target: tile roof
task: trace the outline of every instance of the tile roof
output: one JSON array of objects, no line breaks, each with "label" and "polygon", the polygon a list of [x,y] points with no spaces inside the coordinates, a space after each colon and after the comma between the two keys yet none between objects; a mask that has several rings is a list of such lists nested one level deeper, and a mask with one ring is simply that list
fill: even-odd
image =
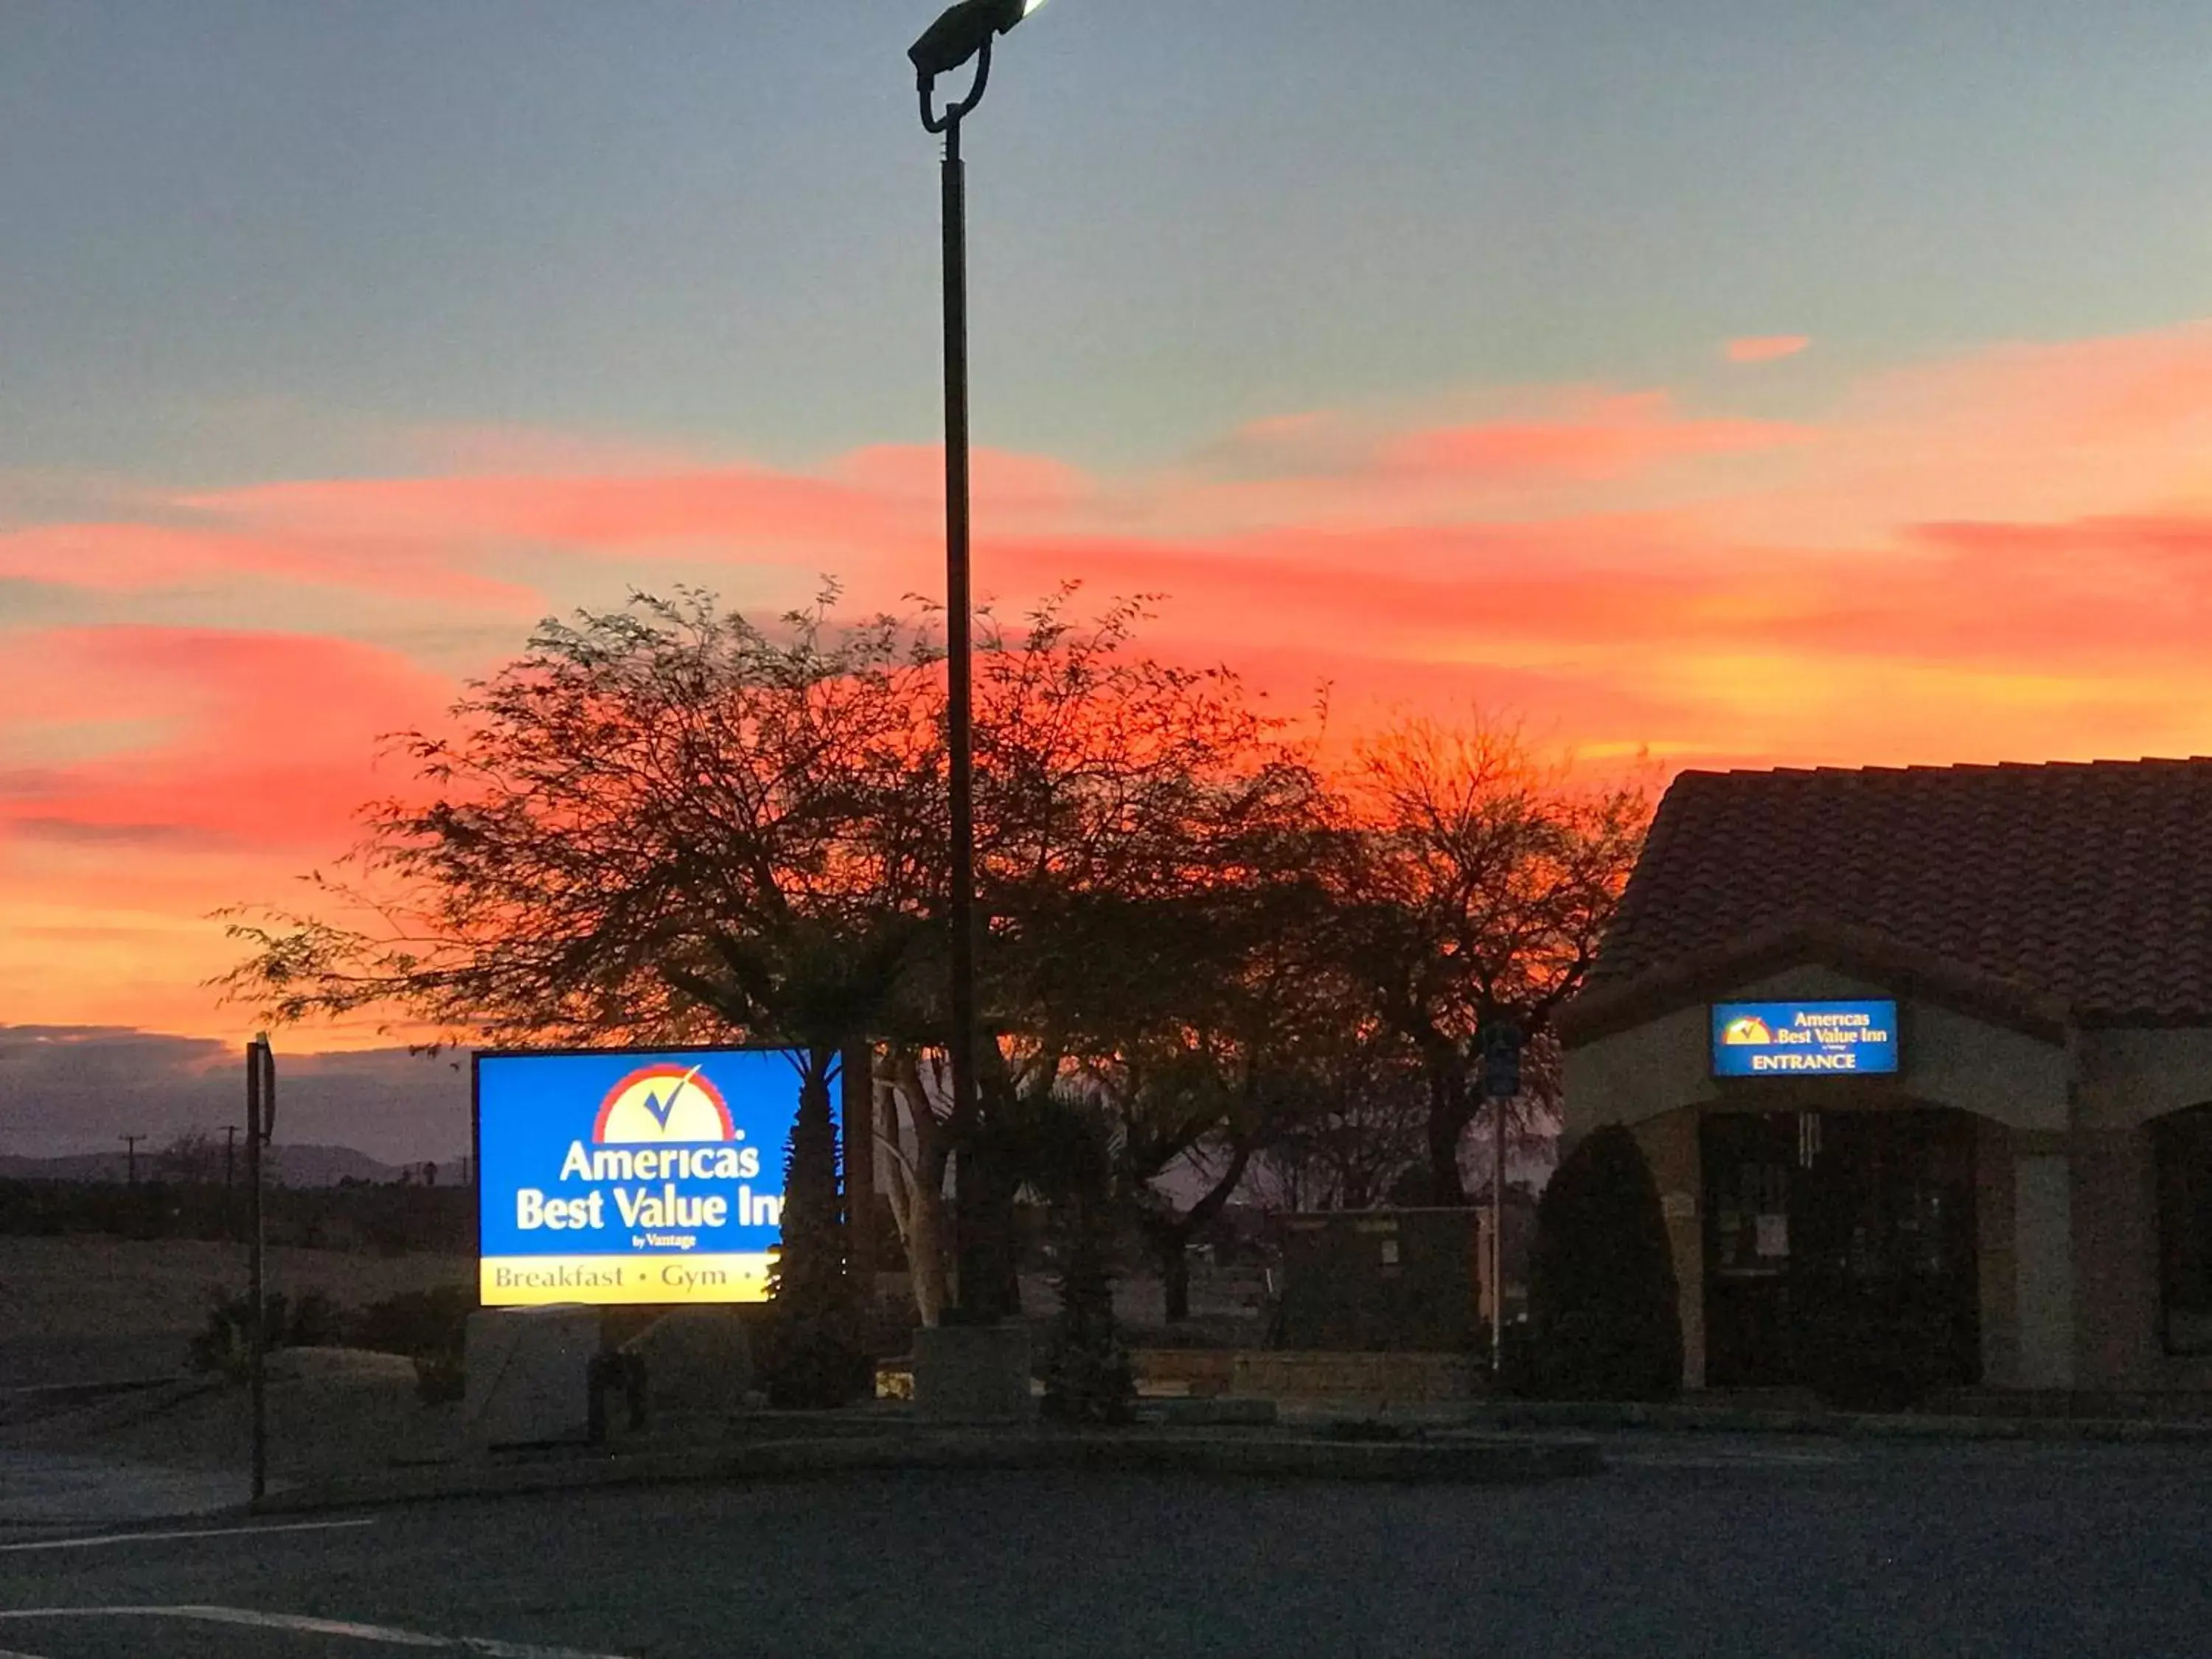
[{"label": "tile roof", "polygon": [[1680,774],[1668,790],[1589,981],[1589,995],[1606,1002],[1692,957],[1708,956],[1786,923],[1826,919],[2068,1005],[2084,1024],[2212,1024],[2212,757],[2185,760]]}]

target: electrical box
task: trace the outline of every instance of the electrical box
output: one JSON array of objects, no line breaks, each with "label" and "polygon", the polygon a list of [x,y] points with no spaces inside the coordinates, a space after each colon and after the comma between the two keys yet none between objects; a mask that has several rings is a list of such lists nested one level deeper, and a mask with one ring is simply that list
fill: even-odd
[{"label": "electrical box", "polygon": [[464,1419],[476,1440],[488,1446],[539,1445],[588,1439],[590,1413],[590,1368],[601,1346],[601,1316],[597,1309],[568,1304],[480,1310],[470,1316],[465,1330]]},{"label": "electrical box", "polygon": [[1477,1253],[1484,1237],[1480,1212],[1468,1207],[1296,1213],[1282,1218],[1282,1287],[1277,1346],[1289,1350],[1466,1352],[1487,1340],[1480,1310],[1480,1270]]}]

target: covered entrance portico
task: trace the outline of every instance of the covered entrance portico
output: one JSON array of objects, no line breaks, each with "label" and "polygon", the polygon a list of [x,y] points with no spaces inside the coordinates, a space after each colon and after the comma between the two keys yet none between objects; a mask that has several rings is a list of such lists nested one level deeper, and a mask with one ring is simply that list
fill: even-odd
[{"label": "covered entrance portico", "polygon": [[1903,1106],[1860,1110],[1707,1110],[1699,1120],[1707,1383],[1713,1388],[1802,1387],[1857,1404],[1901,1403],[1933,1388],[1980,1382],[1974,1120],[1952,1109]]},{"label": "covered entrance portico", "polygon": [[[1601,1122],[1630,1127],[1657,1179],[1680,1288],[1686,1386],[1885,1387],[1893,1394],[1954,1381],[2039,1395],[2038,1408],[2212,1411],[2212,757],[2183,761],[1680,773],[1669,787],[1583,992],[1559,1014],[1567,1146]],[[1842,1032],[1858,999],[1874,1001],[1895,1038],[1869,1066],[1845,1055]],[[1766,1002],[1812,1004],[1773,1024]],[[1869,1357],[1886,1353],[1904,1375],[1884,1378]]]},{"label": "covered entrance portico", "polygon": [[[1686,1385],[1694,1389],[1794,1387],[1863,1407],[1901,1405],[1937,1389],[1977,1385],[2060,1390],[2076,1387],[2071,1171],[2066,1154],[2072,1049],[2063,1011],[2018,987],[1905,949],[1860,930],[1793,921],[1608,995],[1585,994],[1565,1024],[1568,1137],[1609,1120],[1632,1127],[1662,1192],[1681,1297]],[[1823,1003],[1893,1000],[1902,1057],[1894,1075],[1714,1075],[1713,1007],[1741,1001]]]}]

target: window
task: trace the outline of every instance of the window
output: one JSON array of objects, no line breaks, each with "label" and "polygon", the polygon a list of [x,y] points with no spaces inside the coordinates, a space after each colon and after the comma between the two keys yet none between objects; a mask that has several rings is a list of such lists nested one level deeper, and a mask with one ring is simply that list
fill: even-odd
[{"label": "window", "polygon": [[2206,1105],[2156,1120],[2151,1125],[2158,1204],[2163,1340],[2166,1352],[2176,1354],[2212,1354],[2212,1106]]}]

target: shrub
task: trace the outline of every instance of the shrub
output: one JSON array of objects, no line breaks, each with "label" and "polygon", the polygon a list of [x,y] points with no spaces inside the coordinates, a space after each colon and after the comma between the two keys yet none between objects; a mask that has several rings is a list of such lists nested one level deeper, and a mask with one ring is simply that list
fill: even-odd
[{"label": "shrub", "polygon": [[442,1285],[422,1291],[404,1292],[362,1308],[346,1324],[346,1339],[353,1346],[406,1355],[414,1361],[418,1395],[428,1404],[459,1401],[465,1392],[465,1354],[467,1317],[477,1304],[475,1291],[467,1285]]},{"label": "shrub", "polygon": [[1594,1130],[1561,1164],[1540,1200],[1529,1285],[1530,1382],[1534,1393],[1566,1399],[1659,1400],[1679,1391],[1683,1358],[1677,1284],[1657,1188],[1634,1136],[1619,1124]]},{"label": "shrub", "polygon": [[421,1358],[449,1353],[458,1357],[465,1346],[466,1320],[477,1304],[475,1291],[467,1285],[442,1285],[426,1290],[404,1292],[362,1308],[346,1323],[346,1340],[352,1346]]},{"label": "shrub", "polygon": [[459,1401],[465,1396],[465,1372],[462,1356],[457,1352],[416,1357],[414,1361],[418,1396],[428,1405]]},{"label": "shrub", "polygon": [[1061,1305],[1049,1337],[1043,1364],[1044,1412],[1058,1420],[1079,1424],[1119,1423],[1130,1417],[1134,1389],[1132,1364],[1112,1308],[1113,1231],[1105,1137],[1101,1125],[1088,1114],[1073,1106],[1054,1115],[1040,1133],[1039,1176],[1051,1195],[1050,1227],[1058,1267],[1055,1281]]},{"label": "shrub", "polygon": [[848,1271],[841,1211],[839,1154],[827,1080],[817,1076],[806,1079],[788,1146],[781,1242],[770,1270],[771,1300],[765,1326],[762,1370],[769,1404],[780,1410],[839,1407],[872,1391],[872,1367],[861,1348],[858,1297]]},{"label": "shrub", "polygon": [[[187,1364],[193,1370],[217,1373],[232,1381],[243,1381],[249,1376],[252,1364],[251,1301],[248,1294],[210,1290],[207,1323],[188,1345]],[[285,1347],[333,1346],[340,1340],[341,1325],[335,1306],[323,1291],[310,1290],[292,1304],[283,1292],[266,1292],[264,1297],[264,1337],[269,1352]]]},{"label": "shrub", "polygon": [[[186,1362],[191,1370],[216,1373],[234,1382],[246,1380],[251,1367],[250,1297],[217,1291],[210,1292],[210,1305],[204,1328],[190,1340]],[[268,1297],[265,1328],[276,1328],[281,1321],[282,1296]]]},{"label": "shrub", "polygon": [[337,1307],[324,1291],[311,1289],[301,1293],[289,1307],[283,1323],[281,1346],[336,1346],[344,1342],[343,1323]]}]

